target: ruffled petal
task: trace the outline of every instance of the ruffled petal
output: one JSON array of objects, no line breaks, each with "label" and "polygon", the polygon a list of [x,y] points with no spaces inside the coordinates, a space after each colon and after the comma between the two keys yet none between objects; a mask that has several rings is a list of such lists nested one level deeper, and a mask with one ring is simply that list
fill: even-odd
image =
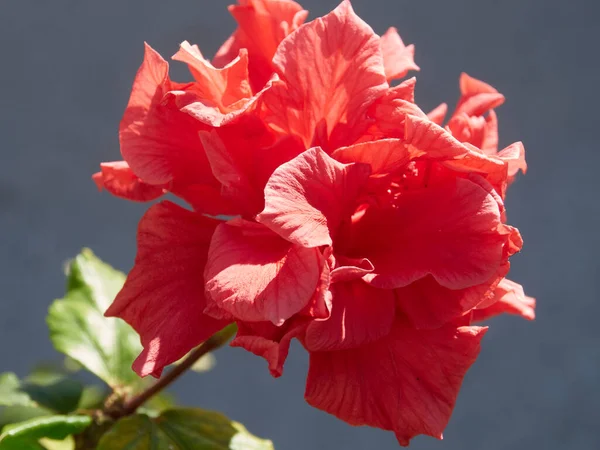
[{"label": "ruffled petal", "polygon": [[348,281],[352,281],[360,278],[369,273],[373,272],[374,268],[371,262],[365,258],[361,259],[357,259],[338,257],[336,263],[336,267],[331,272],[331,281],[332,283]]},{"label": "ruffled petal", "polygon": [[405,122],[408,115],[418,117],[425,119],[426,115],[414,102],[414,92],[416,80],[414,77],[405,81],[399,85],[391,88],[371,105],[368,110],[368,120],[371,124],[360,138],[361,141],[386,138],[405,138]]},{"label": "ruffled petal", "polygon": [[508,163],[508,176],[512,178],[521,170],[524,175],[527,171],[527,164],[525,158],[525,150],[522,142],[516,142],[502,150],[498,153],[498,157],[502,160]]},{"label": "ruffled petal", "polygon": [[395,314],[394,295],[392,291],[373,288],[360,280],[336,283],[331,286],[332,295],[332,311],[329,319],[313,321],[308,326],[304,342],[308,351],[325,351],[355,348],[375,341],[387,335],[391,329]]},{"label": "ruffled petal", "polygon": [[499,135],[498,134],[498,122],[497,115],[494,110],[490,110],[488,114],[485,119],[485,127],[481,144],[479,147],[484,153],[491,155],[495,155],[498,150]]},{"label": "ruffled petal", "polygon": [[490,110],[503,104],[505,99],[503,95],[498,92],[495,88],[481,81],[471,77],[464,72],[460,79],[461,97],[457,105],[455,112],[456,115],[464,113],[470,116],[481,116]]},{"label": "ruffled petal", "polygon": [[343,163],[359,163],[370,164],[372,175],[390,173],[406,165],[413,159],[426,153],[414,148],[408,148],[401,139],[382,139],[374,141],[370,141],[340,148],[334,151],[331,156],[335,159]]},{"label": "ruffled petal", "polygon": [[348,0],[344,0],[334,11],[305,25],[282,41],[272,61],[286,86],[276,86],[267,94],[265,102],[267,119],[275,128],[300,136],[306,148],[318,145],[327,148],[330,140],[336,140],[336,146],[347,145],[355,141],[361,132],[355,124],[364,122],[365,111],[378,97],[384,94],[388,87],[385,75],[379,38],[368,25],[355,14]]},{"label": "ruffled petal", "polygon": [[92,177],[99,190],[105,189],[115,196],[134,201],[145,202],[153,200],[163,195],[165,191],[164,187],[151,185],[145,182],[136,176],[125,161],[116,161],[114,162],[106,162],[100,164],[101,171],[94,174]]},{"label": "ruffled petal", "polygon": [[483,154],[483,152],[467,143],[464,144],[468,151],[463,157],[451,160],[442,161],[441,164],[456,173],[462,173],[463,176],[470,177],[473,173],[484,178],[488,183],[492,185],[495,191],[499,194],[501,198],[505,198],[506,188],[509,182],[508,171],[508,161],[504,161],[496,156]]},{"label": "ruffled petal", "polygon": [[406,115],[404,137],[406,143],[412,148],[425,153],[426,157],[438,159],[453,159],[459,157],[468,153],[468,149],[457,140],[446,130],[425,117],[421,117],[412,115]]},{"label": "ruffled petal", "polygon": [[246,50],[240,50],[238,57],[221,69],[216,68],[207,60],[203,56],[197,46],[192,46],[185,40],[180,46],[179,51],[171,58],[187,64],[196,81],[190,92],[197,96],[208,106],[213,106],[223,113],[240,108],[240,102],[246,101],[253,95],[248,78],[248,55]]},{"label": "ruffled petal", "polygon": [[442,103],[435,108],[427,114],[428,119],[436,124],[441,126],[444,121],[446,115],[448,110],[448,106],[446,103]]},{"label": "ruffled petal", "polygon": [[410,71],[417,71],[421,69],[414,63],[414,55],[415,49],[413,44],[405,46],[396,28],[391,26],[381,38],[381,43],[386,77],[388,81],[404,77]]},{"label": "ruffled petal", "polygon": [[262,225],[238,219],[218,226],[211,241],[205,273],[206,289],[212,303],[241,321],[269,321],[278,325],[305,308],[319,287],[322,269],[322,255],[318,249],[302,247],[288,242]]},{"label": "ruffled petal", "polygon": [[429,274],[433,276],[440,285],[452,289],[462,289],[483,283],[494,275],[504,260],[503,248],[506,242],[506,234],[501,231],[501,214],[498,198],[491,187],[465,179],[458,178],[433,187],[412,192],[406,192],[399,197],[393,208],[369,208],[357,226],[360,230],[355,248],[351,252],[350,256],[368,258],[376,269],[363,277],[377,288],[396,288],[403,287]]},{"label": "ruffled petal", "polygon": [[269,178],[277,167],[297,156],[305,150],[299,140],[289,136],[278,136],[271,132],[260,120],[253,116],[245,116],[234,123],[218,129],[214,129],[209,132],[202,132],[200,136],[215,176],[224,187],[221,191],[222,197],[238,204],[245,217],[253,217],[264,208],[264,189]]},{"label": "ruffled petal", "polygon": [[216,66],[224,66],[234,59],[242,48],[247,49],[250,57],[250,78],[254,91],[261,90],[274,71],[272,60],[278,46],[283,39],[298,28],[305,20],[308,14],[298,3],[290,0],[240,0],[239,4],[228,7],[230,12],[240,26],[218,51],[213,61]]},{"label": "ruffled petal", "polygon": [[195,347],[226,325],[226,321],[216,320],[202,313],[206,304],[203,281],[201,275],[204,269],[210,238],[218,222],[182,208],[170,202],[162,202],[150,208],[140,222],[138,230],[138,251],[133,269],[129,273],[125,284],[106,313],[107,316],[119,317],[129,323],[140,335],[144,350],[134,363],[133,368],[141,376],[151,375],[158,377],[166,366],[178,360]]},{"label": "ruffled petal", "polygon": [[421,329],[434,329],[456,320],[488,298],[493,296],[495,288],[509,270],[509,265],[504,263],[491,278],[476,286],[454,290],[442,286],[430,275],[414,282],[405,287],[394,290],[398,307],[406,316],[414,328]]},{"label": "ruffled petal", "polygon": [[369,345],[357,349],[329,352],[313,352],[310,356],[310,364],[305,397],[308,403],[331,414],[353,425],[367,425],[394,431],[400,444],[407,447],[411,438],[421,434],[429,435],[440,439],[452,412],[464,375],[477,357],[480,349],[480,341],[487,328],[449,326],[435,330],[417,331],[397,322],[388,336]]},{"label": "ruffled petal", "polygon": [[309,321],[300,319],[288,321],[282,326],[278,327],[269,322],[250,323],[248,322],[238,322],[238,332],[235,338],[230,345],[233,347],[240,347],[250,352],[267,360],[270,373],[274,377],[280,377],[283,373],[283,368],[288,355],[291,340],[304,334]]},{"label": "ruffled petal", "polygon": [[[222,127],[238,120],[240,116],[253,114],[257,111],[257,107],[261,98],[273,85],[280,81],[275,77],[265,84],[262,90],[250,97],[241,97],[236,99],[234,95],[239,96],[240,92],[239,86],[228,89],[227,85],[224,95],[219,97],[221,102],[216,104],[211,100],[204,98],[202,90],[199,91],[198,83],[191,86],[186,90],[174,91],[169,92],[166,97],[166,101],[173,101],[176,106],[183,112],[188,114],[199,122],[209,127]],[[240,50],[242,58],[231,63],[233,67],[227,66],[222,69],[212,69],[215,71],[224,71],[241,65],[245,70],[245,66],[241,63],[247,60],[245,50]],[[216,88],[212,88],[212,95],[215,95]],[[225,105],[225,101],[232,101],[233,103]],[[229,89],[234,92],[228,92]]]},{"label": "ruffled petal", "polygon": [[267,183],[265,190],[265,209],[257,216],[257,220],[291,242],[308,247],[328,246],[332,244],[332,238],[342,220],[351,214],[356,196],[368,178],[370,171],[369,165],[360,164],[344,165],[334,160],[319,148],[313,148],[306,151],[291,161],[279,167],[273,174]]},{"label": "ruffled petal", "polygon": [[495,290],[493,297],[493,303],[483,308],[478,308],[473,311],[473,321],[483,321],[495,316],[502,314],[511,314],[520,316],[528,320],[535,320],[535,311],[536,301],[534,298],[526,296],[521,285],[507,279],[503,279]]},{"label": "ruffled petal", "polygon": [[127,108],[121,122],[119,134],[122,154],[135,174],[148,183],[158,185],[165,184],[176,180],[182,183],[218,184],[212,174],[198,135],[199,131],[205,126],[181,111],[171,102],[163,101],[166,94],[172,90],[183,88],[171,82],[168,75],[168,63],[157,53],[150,46],[146,45],[144,61],[136,76]]},{"label": "ruffled petal", "polygon": [[498,92],[494,87],[463,72],[459,79],[459,85],[462,96],[466,97],[470,97],[478,94],[485,93],[496,93]]}]

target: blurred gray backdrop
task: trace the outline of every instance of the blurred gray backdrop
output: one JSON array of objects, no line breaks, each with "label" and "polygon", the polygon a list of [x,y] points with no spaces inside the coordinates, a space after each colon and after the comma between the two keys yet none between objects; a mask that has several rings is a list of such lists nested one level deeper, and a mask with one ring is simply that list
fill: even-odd
[{"label": "blurred gray backdrop", "polygon": [[[538,318],[533,324],[512,316],[493,319],[480,358],[468,374],[443,442],[421,437],[414,440],[413,449],[558,450],[596,450],[600,448],[600,390],[599,213],[598,82],[600,78],[598,14],[600,7],[595,0],[452,0],[354,0],[355,10],[380,34],[393,24],[407,43],[416,43],[416,60],[423,70],[418,74],[417,101],[426,110],[445,100],[453,105],[458,97],[458,76],[463,70],[492,84],[508,97],[499,111],[502,144],[523,140],[531,170],[513,185],[508,198],[509,221],[521,230],[526,243],[522,254],[514,258],[511,278],[524,284],[528,293],[538,298]],[[47,338],[44,316],[51,300],[63,294],[62,263],[86,245],[119,269],[128,270],[134,259],[136,225],[146,207],[98,193],[89,177],[101,161],[120,159],[117,132],[134,75],[142,59],[144,39],[168,58],[183,39],[199,44],[205,55],[212,55],[236,25],[226,10],[227,0],[0,0],[0,252],[0,371],[13,370],[22,375],[40,359],[58,359]],[[207,375],[187,374],[172,390],[189,404],[222,410],[259,435],[272,438],[278,450],[334,449],[363,450],[398,448],[392,433],[366,428],[354,428],[308,406],[302,398],[308,358],[299,346],[293,347],[283,378],[271,379],[264,361],[239,349],[224,349],[217,354],[218,366]],[[337,0],[305,0],[303,4],[315,18],[336,6]]]}]

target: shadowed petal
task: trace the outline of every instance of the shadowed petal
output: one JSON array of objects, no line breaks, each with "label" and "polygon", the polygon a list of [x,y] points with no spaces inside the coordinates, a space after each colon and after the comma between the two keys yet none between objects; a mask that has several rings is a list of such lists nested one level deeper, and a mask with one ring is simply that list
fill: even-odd
[{"label": "shadowed petal", "polygon": [[238,332],[235,338],[230,345],[233,347],[240,347],[266,359],[268,364],[271,375],[276,378],[282,376],[284,364],[287,358],[291,341],[293,338],[301,336],[305,331],[308,321],[303,319],[297,320],[291,320],[278,327],[269,322],[260,322],[256,323],[242,322],[238,322]]},{"label": "shadowed petal", "polygon": [[435,329],[457,319],[467,312],[471,310],[487,298],[492,297],[496,287],[509,270],[509,264],[503,264],[490,279],[476,286],[454,290],[442,286],[430,275],[414,282],[405,287],[393,290],[397,300],[398,308],[406,315],[412,326],[418,329]]},{"label": "shadowed petal", "polygon": [[353,425],[367,425],[394,431],[400,444],[406,446],[413,437],[423,433],[440,439],[452,412],[464,375],[475,360],[480,350],[480,341],[487,328],[449,326],[435,330],[417,331],[397,322],[388,336],[374,343],[357,349],[329,352],[313,352],[310,356],[310,364],[305,396],[308,403],[331,414]]},{"label": "shadowed petal", "polygon": [[193,348],[225,326],[227,322],[214,319],[202,313],[206,305],[202,275],[205,265],[210,238],[218,222],[182,208],[170,202],[162,202],[150,208],[140,222],[138,230],[138,251],[133,269],[129,273],[125,284],[106,313],[107,316],[120,317],[131,325],[140,335],[144,350],[134,363],[133,369],[141,376],[151,375],[159,377],[164,367],[178,360]]},{"label": "shadowed petal", "polygon": [[308,326],[304,343],[308,351],[327,351],[354,348],[377,340],[387,335],[390,331],[394,319],[395,309],[393,292],[389,290],[375,289],[359,279],[354,281],[334,283],[331,287],[332,295],[332,315],[326,320],[319,320],[311,322]]},{"label": "shadowed petal", "polygon": [[378,288],[395,288],[404,287],[430,273],[440,285],[453,289],[462,289],[483,283],[494,275],[503,261],[503,249],[507,239],[505,233],[499,231],[501,224],[501,212],[497,197],[490,186],[459,178],[430,188],[402,194],[393,209],[369,208],[359,223],[361,229],[359,242],[350,256],[369,258],[375,268],[373,273],[365,275],[365,279]]}]

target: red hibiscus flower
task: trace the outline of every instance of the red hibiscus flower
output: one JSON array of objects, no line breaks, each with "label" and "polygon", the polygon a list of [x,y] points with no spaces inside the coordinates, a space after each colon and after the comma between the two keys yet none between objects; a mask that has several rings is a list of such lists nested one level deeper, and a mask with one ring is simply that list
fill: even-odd
[{"label": "red hibiscus flower", "polygon": [[463,96],[449,125],[442,129],[444,106],[426,116],[414,102],[414,77],[392,88],[388,83],[416,69],[413,45],[405,46],[395,28],[380,37],[354,13],[348,0],[329,14],[303,25],[307,12],[294,2],[282,0],[244,0],[229,8],[240,26],[209,64],[197,48],[184,42],[174,59],[188,63],[195,81],[183,85],[169,80],[167,63],[148,47],[120,128],[121,152],[126,162],[104,163],[94,180],[115,195],[144,202],[170,192],[192,204],[193,212],[166,201],[152,206],[139,223],[136,264],[107,315],[122,317],[139,332],[145,349],[133,365],[138,374],[159,376],[163,369],[230,322],[237,322],[239,332],[232,343],[265,358],[273,375],[281,376],[291,340],[297,338],[311,355],[305,400],[353,425],[369,425],[393,431],[403,446],[419,433],[441,438],[465,374],[477,357],[486,328],[470,324],[504,312],[534,318],[534,303],[517,284],[506,280],[510,257],[523,247],[518,230],[506,224],[505,190],[519,169],[525,170],[523,147],[519,142],[498,153],[494,109],[505,99],[490,86],[464,75],[461,82]]}]

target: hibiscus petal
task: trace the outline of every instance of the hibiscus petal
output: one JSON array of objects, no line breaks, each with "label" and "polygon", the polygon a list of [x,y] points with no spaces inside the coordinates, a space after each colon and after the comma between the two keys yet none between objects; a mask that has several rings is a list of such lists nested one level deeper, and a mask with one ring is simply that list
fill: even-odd
[{"label": "hibiscus petal", "polygon": [[460,77],[459,81],[460,91],[463,96],[471,96],[483,93],[496,93],[498,92],[494,87],[463,72]]},{"label": "hibiscus petal", "polygon": [[239,56],[221,69],[216,68],[202,56],[197,46],[192,46],[186,41],[180,44],[180,49],[171,59],[186,63],[197,82],[194,86],[193,93],[210,104],[215,105],[223,112],[227,112],[234,103],[253,97],[248,78],[248,55],[246,50],[240,50]]},{"label": "hibiscus petal", "polygon": [[421,434],[429,435],[440,439],[452,412],[464,375],[475,360],[480,350],[480,341],[487,329],[478,327],[458,327],[451,326],[429,331],[417,331],[397,323],[387,337],[358,349],[330,352],[314,352],[310,354],[310,363],[305,396],[308,403],[331,414],[353,425],[368,425],[394,431],[400,444],[407,447],[411,438]]},{"label": "hibiscus petal", "polygon": [[207,184],[216,184],[201,144],[198,133],[204,126],[181,111],[173,103],[163,101],[165,95],[173,89],[182,88],[172,83],[168,75],[168,63],[146,43],[144,61],[136,76],[128,105],[120,125],[119,135],[122,155],[129,164],[135,174],[148,183],[159,185],[170,182],[175,179],[181,182],[193,182]]},{"label": "hibiscus petal", "polygon": [[257,217],[257,221],[265,225],[289,241],[307,247],[315,247],[332,244],[332,238],[342,220],[351,214],[357,194],[368,178],[370,171],[369,166],[362,164],[344,165],[334,160],[319,148],[312,148],[277,169],[267,183],[265,190],[265,209]]},{"label": "hibiscus petal", "polygon": [[448,106],[446,103],[442,103],[435,108],[427,114],[428,119],[436,124],[441,126],[444,121],[446,115],[448,110]]},{"label": "hibiscus petal", "polygon": [[405,193],[399,197],[394,208],[370,208],[361,220],[361,238],[350,256],[367,257],[375,267],[374,272],[363,277],[377,288],[402,288],[430,273],[440,285],[452,289],[462,289],[483,283],[494,275],[503,261],[503,248],[506,242],[506,235],[498,230],[501,224],[501,211],[491,186],[486,187],[465,179],[459,178],[424,190]]},{"label": "hibiscus petal", "polygon": [[348,0],[344,0],[334,11],[303,26],[282,41],[272,61],[286,86],[271,90],[267,97],[267,117],[274,127],[287,131],[300,137],[307,148],[316,145],[326,146],[333,133],[340,139],[344,139],[351,144],[360,133],[355,126],[359,121],[363,121],[366,110],[378,97],[384,94],[388,87],[385,75],[379,38],[368,25],[355,14]]},{"label": "hibiscus petal", "polygon": [[496,286],[509,271],[509,264],[503,264],[491,278],[476,286],[454,290],[442,286],[430,275],[414,282],[405,287],[394,290],[398,306],[407,317],[414,328],[421,329],[435,329],[457,319],[475,307],[488,297],[492,297]]},{"label": "hibiscus petal", "polygon": [[508,163],[508,177],[514,177],[520,169],[524,175],[527,171],[527,164],[525,158],[525,150],[522,142],[516,142],[507,147],[498,153],[498,157],[504,161]]},{"label": "hibiscus petal", "polygon": [[520,316],[528,320],[535,320],[535,311],[536,301],[534,298],[526,296],[521,285],[507,279],[503,279],[495,290],[494,295],[495,302],[484,308],[478,308],[473,311],[473,321],[483,321],[495,316],[506,313]]},{"label": "hibiscus petal", "polygon": [[311,299],[304,309],[299,313],[300,315],[315,319],[325,319],[329,318],[331,313],[332,297],[329,287],[332,281],[332,273],[330,267],[332,264],[329,262],[333,259],[331,247],[326,247],[323,252],[323,256],[321,261],[320,278],[318,282],[317,288]]},{"label": "hibiscus petal", "polygon": [[200,213],[215,216],[223,215],[230,216],[235,216],[240,214],[240,209],[237,203],[229,201],[222,197],[222,189],[218,187],[201,184],[172,183],[170,187],[169,191],[189,203],[194,209]]},{"label": "hibiscus petal", "polygon": [[369,140],[387,138],[397,138],[404,139],[405,135],[405,122],[408,115],[417,117],[426,118],[425,114],[414,102],[414,89],[416,80],[414,77],[396,86],[391,88],[382,96],[373,103],[368,110],[367,120],[372,123],[367,129],[360,140]]},{"label": "hibiscus petal", "polygon": [[319,249],[307,248],[290,243],[260,224],[237,219],[217,227],[211,242],[205,274],[206,290],[213,303],[239,320],[248,321],[270,321],[277,325],[281,324],[308,304],[317,289],[321,278],[322,258]]},{"label": "hibiscus petal", "polygon": [[417,71],[421,69],[414,63],[414,45],[405,46],[395,27],[390,27],[381,38],[381,44],[384,62],[385,74],[388,81],[404,77],[411,70]]},{"label": "hibiscus petal", "polygon": [[250,57],[250,78],[255,91],[260,90],[271,76],[274,70],[272,59],[281,41],[300,26],[309,14],[297,3],[290,0],[242,0],[239,5],[230,6],[229,11],[240,26],[218,51],[213,61],[216,66],[223,66],[231,61],[243,47],[247,49]]},{"label": "hibiscus petal", "polygon": [[359,259],[347,258],[340,256],[337,260],[335,269],[331,271],[331,283],[346,281],[351,281],[360,278],[369,273],[373,272],[374,267],[370,261],[365,258]]},{"label": "hibiscus petal", "polygon": [[280,377],[283,373],[283,369],[289,350],[291,340],[304,334],[308,322],[305,320],[294,320],[286,322],[283,326],[278,327],[269,322],[254,323],[242,322],[238,322],[238,332],[235,338],[230,345],[233,347],[240,347],[250,352],[267,360],[270,372],[273,377]]},{"label": "hibiscus petal", "polygon": [[461,172],[469,176],[469,174],[477,174],[484,178],[488,183],[492,185],[497,193],[504,198],[508,181],[508,162],[501,159],[495,156],[486,155],[478,149],[465,142],[465,147],[469,150],[463,157],[452,160],[443,161],[441,164],[445,167],[457,172]]},{"label": "hibiscus petal", "polygon": [[225,326],[227,322],[216,320],[202,313],[205,307],[204,286],[201,274],[204,269],[210,238],[218,222],[182,208],[170,202],[162,202],[150,208],[140,222],[138,230],[138,251],[134,266],[127,278],[126,283],[106,313],[107,316],[119,317],[129,323],[140,335],[144,350],[134,363],[133,368],[141,376],[152,375],[158,377],[165,366],[177,361],[193,348]]},{"label": "hibiscus petal", "polygon": [[407,147],[401,139],[381,139],[379,140],[366,142],[340,148],[334,151],[331,156],[335,159],[343,163],[352,163],[356,162],[370,165],[372,174],[384,174],[392,172],[408,164],[411,160],[423,154],[416,149]]},{"label": "hibiscus petal", "polygon": [[156,186],[146,183],[136,176],[125,161],[117,161],[113,162],[100,163],[101,171],[92,176],[99,190],[105,189],[115,196],[134,201],[144,202],[153,200],[163,195],[166,191],[160,186]]},{"label": "hibiscus petal", "polygon": [[455,114],[459,114],[464,113],[470,116],[481,116],[490,110],[504,104],[505,98],[501,93],[482,93],[461,100],[455,111]]},{"label": "hibiscus petal", "polygon": [[301,143],[296,139],[287,136],[279,137],[275,135],[257,118],[253,116],[246,116],[234,123],[210,132],[201,132],[201,139],[215,176],[223,186],[221,193],[224,198],[232,201],[239,205],[243,216],[252,217],[264,208],[264,188],[273,171],[282,164],[294,158],[305,150]]},{"label": "hibiscus petal", "polygon": [[331,316],[326,320],[317,320],[310,323],[306,331],[305,346],[310,351],[325,351],[355,348],[377,340],[387,335],[391,329],[395,314],[394,295],[392,291],[373,288],[359,279],[355,281],[336,283],[331,286],[332,295],[332,309]]},{"label": "hibiscus petal", "polygon": [[418,151],[424,152],[428,158],[445,158],[450,159],[458,157],[468,153],[468,149],[457,140],[446,130],[425,117],[419,117],[412,115],[406,115],[404,137],[406,143],[412,148]]},{"label": "hibiscus petal", "polygon": [[504,103],[505,97],[490,85],[482,81],[469,76],[468,74],[462,72],[459,82],[461,93],[462,94],[455,111],[455,115],[465,113],[470,116],[481,116],[486,112]]}]

